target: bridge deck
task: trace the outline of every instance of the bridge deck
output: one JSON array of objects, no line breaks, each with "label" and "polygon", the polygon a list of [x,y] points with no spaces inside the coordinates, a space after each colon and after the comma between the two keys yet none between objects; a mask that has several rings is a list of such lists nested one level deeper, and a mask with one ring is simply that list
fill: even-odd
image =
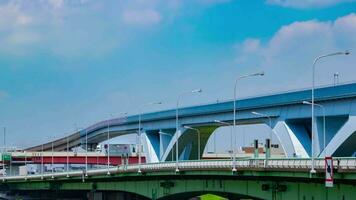
[{"label": "bridge deck", "polygon": [[[70,178],[77,177],[81,178],[86,176],[90,177],[95,176],[104,176],[108,174],[134,174],[136,177],[139,167],[143,173],[166,172],[174,172],[176,166],[176,162],[166,162],[162,163],[149,163],[140,165],[123,165],[116,167],[111,167],[107,169],[94,169],[86,171],[74,171],[42,174],[18,176],[6,176],[2,177],[2,181],[13,182],[19,182],[33,180],[53,179],[54,178],[58,179],[72,177]],[[267,161],[262,159],[244,159],[236,161],[237,170],[241,172],[245,171],[268,172],[293,172],[291,173],[300,172],[304,172],[304,176],[308,174],[311,164],[311,159],[272,159]],[[200,172],[209,171],[214,171],[231,172],[233,161],[229,160],[204,160],[202,161],[189,161],[179,162],[179,168],[181,172],[188,171],[196,171]],[[356,181],[356,158],[335,158],[333,161],[334,171],[340,173],[350,173],[354,175],[350,178],[354,181]],[[325,169],[324,159],[317,159],[315,167],[318,173],[324,173]],[[342,176],[342,180],[347,180],[348,176]]]}]

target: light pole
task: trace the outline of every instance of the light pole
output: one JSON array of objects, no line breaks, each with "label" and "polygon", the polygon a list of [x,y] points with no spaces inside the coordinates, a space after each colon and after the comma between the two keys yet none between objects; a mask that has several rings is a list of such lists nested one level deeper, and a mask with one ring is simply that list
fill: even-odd
[{"label": "light pole", "polygon": [[[256,76],[264,76],[264,72],[259,72],[257,73],[249,74],[238,77],[235,82],[234,89],[234,98],[233,107],[234,105],[233,112],[233,119],[234,137],[234,141],[236,141],[236,136],[237,132],[236,127],[236,106],[237,96],[236,92],[238,81],[245,78]],[[237,171],[236,166],[236,146],[235,144],[233,151],[234,152],[233,157],[233,166],[232,171],[235,172]]]},{"label": "light pole", "polygon": [[175,172],[178,173],[179,171],[178,163],[179,161],[179,151],[178,153],[179,147],[179,136],[180,132],[179,127],[179,102],[181,97],[185,95],[196,93],[201,93],[202,91],[202,89],[201,89],[192,90],[192,91],[181,93],[182,94],[178,95],[176,105],[176,167]]},{"label": "light pole", "polygon": [[3,136],[4,148],[4,152],[6,152],[6,127],[3,127]]},{"label": "light pole", "polygon": [[321,59],[327,57],[339,55],[349,55],[350,53],[349,51],[345,51],[343,52],[337,52],[323,55],[316,57],[313,63],[312,72],[312,97],[311,101],[312,111],[311,116],[312,114],[312,126],[311,149],[311,155],[312,159],[311,166],[312,164],[310,173],[316,173],[315,169],[314,146],[315,125],[314,106],[315,94],[314,96],[315,84],[315,73],[316,63]]},{"label": "light pole", "polygon": [[141,145],[142,147],[141,142],[141,118],[143,113],[142,111],[143,107],[153,105],[159,105],[163,103],[161,102],[150,102],[152,103],[147,103],[140,106],[139,110],[138,133],[138,148],[137,152],[138,156],[138,173],[141,173],[141,149],[142,151]]},{"label": "light pole", "polygon": [[[314,105],[320,107],[322,109],[323,115],[323,144],[324,158],[326,155],[325,149],[326,145],[326,122],[325,107],[323,105],[314,103]],[[302,103],[306,105],[312,105],[312,103],[308,101],[303,101]]]},{"label": "light pole", "polygon": [[198,155],[197,153],[198,157],[198,159],[199,161],[201,157],[200,154],[201,154],[200,151],[201,153],[200,148],[200,130],[199,129],[188,126],[184,126],[184,128],[192,130],[197,132],[198,142],[198,146],[197,151],[198,149]]},{"label": "light pole", "polygon": [[[272,124],[272,120],[270,116],[266,114],[257,112],[250,112],[254,115],[262,117],[268,118],[269,122],[270,129],[271,129],[269,136],[269,141],[271,145],[272,143],[272,131],[273,133]],[[266,152],[266,159],[271,157],[270,146],[268,148],[268,152]]]},{"label": "light pole", "polygon": [[43,179],[44,167],[44,162],[43,157],[44,149],[43,144],[42,142],[41,149],[41,179]]},{"label": "light pole", "polygon": [[67,175],[66,175],[68,179],[69,175],[69,136],[67,136],[66,139],[66,149],[67,153],[66,151],[67,157],[67,161],[66,159],[67,163],[66,170],[67,171]]},{"label": "light pole", "polygon": [[[121,114],[120,112],[118,119],[122,122],[119,122],[119,124],[123,122],[121,120],[125,119],[128,113],[129,112],[122,112]],[[97,164],[98,162],[98,155],[97,157]],[[117,167],[119,168],[119,163]]]},{"label": "light pole", "polygon": [[109,143],[110,137],[110,119],[108,120],[107,129],[108,129],[107,132],[107,175],[110,175],[109,166],[110,168],[110,147]]},{"label": "light pole", "polygon": [[[9,164],[9,172],[10,172],[10,176],[12,175],[12,155],[11,155],[11,157],[10,157],[10,162],[9,162],[10,164]],[[11,153],[12,154],[12,153]]]},{"label": "light pole", "polygon": [[51,143],[51,165],[52,179],[54,178],[54,141],[55,137],[53,137],[53,139]]},{"label": "light pole", "polygon": [[[28,152],[24,151],[25,161],[25,167],[26,175],[25,176],[27,177],[28,173],[27,168],[27,153]],[[25,178],[25,179],[26,179],[26,178]]]},{"label": "light pole", "polygon": [[[223,125],[230,126],[230,151],[232,155],[233,147],[233,128],[232,124],[228,123],[229,122],[225,122],[218,120],[214,120],[214,122],[218,123]],[[216,153],[215,151],[214,153]]]},{"label": "light pole", "polygon": [[88,174],[87,172],[88,170],[88,143],[87,132],[88,132],[86,127],[85,132],[85,145],[86,149],[85,154],[85,166],[86,164],[85,168],[86,170],[84,171],[86,171],[85,175],[87,178]]},{"label": "light pole", "polygon": [[[67,142],[66,140],[67,144],[67,179],[69,176],[69,139],[70,133],[66,138]],[[77,124],[77,123],[74,124],[75,128],[75,132],[78,132],[79,130],[79,134],[83,128],[78,127]],[[86,166],[86,174],[87,172],[87,164]],[[87,177],[87,174],[86,175]]]}]

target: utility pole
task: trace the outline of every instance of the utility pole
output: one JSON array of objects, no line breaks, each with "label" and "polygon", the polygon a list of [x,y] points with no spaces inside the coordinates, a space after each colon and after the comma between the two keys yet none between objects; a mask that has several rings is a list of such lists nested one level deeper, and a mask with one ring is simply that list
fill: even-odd
[{"label": "utility pole", "polygon": [[6,152],[6,127],[3,127],[3,136],[4,148],[4,152]]}]

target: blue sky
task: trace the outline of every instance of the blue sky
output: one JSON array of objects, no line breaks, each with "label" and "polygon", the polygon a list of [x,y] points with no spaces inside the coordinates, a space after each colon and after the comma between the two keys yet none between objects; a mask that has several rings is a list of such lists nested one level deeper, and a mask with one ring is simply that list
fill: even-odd
[{"label": "blue sky", "polygon": [[[77,127],[82,127],[124,112],[134,114],[138,112],[137,106],[154,101],[163,101],[163,105],[146,108],[146,112],[174,107],[174,103],[178,93],[197,88],[202,88],[204,92],[199,95],[185,98],[182,104],[187,105],[204,103],[232,98],[234,80],[238,75],[263,70],[267,73],[265,77],[251,80],[245,80],[239,89],[239,97],[307,87],[311,86],[311,65],[314,57],[324,53],[347,49],[356,50],[356,1],[350,0],[199,0],[107,0],[103,1],[89,0],[34,0],[30,1],[10,0],[0,0],[0,126],[6,126],[8,130],[8,142],[18,146],[25,146],[47,140],[51,136],[62,136],[71,132]],[[332,83],[334,73],[339,72],[341,82],[356,80],[355,71],[356,55],[345,57],[334,57],[319,63],[317,85]]]}]

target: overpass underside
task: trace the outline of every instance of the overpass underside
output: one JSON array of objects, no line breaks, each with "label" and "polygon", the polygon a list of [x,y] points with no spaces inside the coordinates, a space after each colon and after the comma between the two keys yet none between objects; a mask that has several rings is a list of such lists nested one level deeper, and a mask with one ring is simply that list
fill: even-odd
[{"label": "overpass underside", "polygon": [[[356,116],[330,116],[325,118],[325,137],[324,134],[324,119],[320,116],[316,118],[316,132],[314,138],[314,156],[317,157],[331,156],[338,157],[346,157],[355,156],[356,148]],[[148,142],[144,144],[151,144],[154,151],[149,152],[159,159],[159,161],[176,161],[176,138],[179,134],[179,148],[178,148],[180,160],[195,160],[201,158],[202,155],[210,136],[220,127],[215,124],[209,125],[197,125],[194,127],[200,130],[200,151],[198,155],[198,143],[197,132],[193,130],[181,129],[179,133],[176,133],[169,138],[171,142],[163,141],[161,137],[150,136],[145,138]],[[311,129],[311,118],[293,118],[286,120],[276,118],[272,127],[273,135],[279,140],[273,142],[281,144],[286,157],[311,158],[311,153],[312,136]],[[237,140],[242,137],[240,134],[236,134]],[[164,148],[157,148],[165,142]],[[256,123],[267,123],[264,121],[260,121]],[[230,143],[230,141],[226,141],[226,145]],[[157,147],[153,147],[156,143]],[[151,132],[150,135],[155,134]]]}]

